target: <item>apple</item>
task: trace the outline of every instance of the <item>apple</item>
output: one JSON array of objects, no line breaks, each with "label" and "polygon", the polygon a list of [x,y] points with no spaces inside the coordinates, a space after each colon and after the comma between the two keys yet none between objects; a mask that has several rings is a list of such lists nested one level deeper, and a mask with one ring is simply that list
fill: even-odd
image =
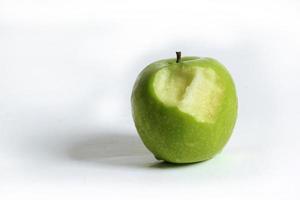
[{"label": "apple", "polygon": [[190,163],[208,160],[221,151],[231,136],[237,117],[237,98],[235,86],[232,78],[226,68],[215,59],[204,57],[181,57],[181,52],[176,52],[178,58],[160,60],[149,65],[140,73],[134,85],[131,99],[133,116],[136,128],[144,144],[154,155],[158,160],[162,160],[173,163]]}]

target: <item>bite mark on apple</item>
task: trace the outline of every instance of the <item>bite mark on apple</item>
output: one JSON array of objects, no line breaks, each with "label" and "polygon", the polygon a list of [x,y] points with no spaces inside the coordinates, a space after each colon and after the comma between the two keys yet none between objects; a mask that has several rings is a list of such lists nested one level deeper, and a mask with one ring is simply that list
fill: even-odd
[{"label": "bite mark on apple", "polygon": [[188,114],[194,117],[197,121],[205,123],[214,123],[216,118],[217,113],[223,98],[224,90],[221,85],[218,81],[218,76],[216,72],[211,68],[199,67],[181,67],[172,66],[170,67],[165,67],[159,70],[155,75],[153,84],[155,93],[161,102],[168,106],[172,106],[177,107],[180,111]]}]

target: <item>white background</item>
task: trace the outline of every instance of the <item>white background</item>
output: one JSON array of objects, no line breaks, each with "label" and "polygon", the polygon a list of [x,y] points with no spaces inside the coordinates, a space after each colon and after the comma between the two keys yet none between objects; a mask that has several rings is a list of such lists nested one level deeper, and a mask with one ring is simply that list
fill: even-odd
[{"label": "white background", "polygon": [[[0,200],[17,199],[39,200],[56,199],[240,199],[299,199],[300,157],[299,133],[300,103],[300,2],[289,0],[226,1],[156,0],[147,1],[135,0],[113,0],[109,1],[75,0],[29,1],[0,0],[0,196]],[[232,138],[220,155],[207,162],[184,166],[175,166],[159,163],[145,148],[138,137],[131,118],[130,103],[131,90],[137,74],[148,64],[156,60],[175,56],[175,50],[181,50],[184,55],[207,56],[216,58],[228,67],[236,83],[239,99],[239,117]]]}]

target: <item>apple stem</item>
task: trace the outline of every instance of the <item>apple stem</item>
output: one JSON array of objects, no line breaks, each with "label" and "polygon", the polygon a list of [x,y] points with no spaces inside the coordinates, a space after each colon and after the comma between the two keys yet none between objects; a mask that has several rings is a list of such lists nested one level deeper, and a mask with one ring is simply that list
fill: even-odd
[{"label": "apple stem", "polygon": [[176,52],[176,63],[179,63],[181,60],[181,52]]}]

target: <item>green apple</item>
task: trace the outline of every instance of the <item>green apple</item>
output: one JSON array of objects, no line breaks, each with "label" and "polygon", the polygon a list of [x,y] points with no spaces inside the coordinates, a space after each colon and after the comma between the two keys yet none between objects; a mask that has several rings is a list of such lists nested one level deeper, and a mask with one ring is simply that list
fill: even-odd
[{"label": "green apple", "polygon": [[208,160],[221,151],[229,139],[233,130],[237,116],[237,98],[236,91],[233,80],[229,73],[223,65],[214,59],[205,57],[181,57],[181,52],[177,52],[177,58],[161,60],[148,65],[139,75],[134,86],[131,99],[133,116],[136,128],[144,144],[154,155],[158,159],[173,163],[190,163]]}]

